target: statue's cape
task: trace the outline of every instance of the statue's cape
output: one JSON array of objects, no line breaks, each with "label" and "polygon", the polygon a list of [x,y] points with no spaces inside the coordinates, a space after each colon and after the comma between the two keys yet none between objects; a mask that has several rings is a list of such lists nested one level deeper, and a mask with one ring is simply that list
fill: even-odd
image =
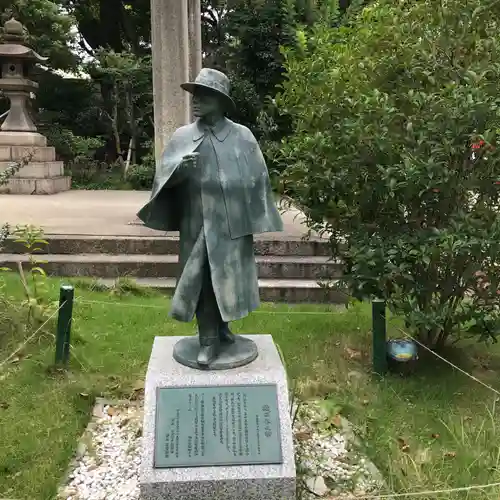
[{"label": "statue's cape", "polygon": [[[225,119],[214,135],[213,143],[216,154],[230,231],[232,239],[252,234],[283,231],[283,223],[276,206],[265,161],[256,139],[248,128]],[[138,216],[148,228],[165,231],[179,231],[183,205],[182,194],[178,180],[181,174],[179,166],[183,157],[194,152],[203,140],[205,131],[197,120],[196,122],[180,128],[175,132],[162,155],[160,163],[157,168],[150,201],[139,211]]]}]

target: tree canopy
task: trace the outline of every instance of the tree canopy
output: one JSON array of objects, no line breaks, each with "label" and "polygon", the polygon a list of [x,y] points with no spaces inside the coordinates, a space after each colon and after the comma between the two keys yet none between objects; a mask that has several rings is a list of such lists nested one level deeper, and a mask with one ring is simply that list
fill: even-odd
[{"label": "tree canopy", "polygon": [[75,70],[80,63],[80,59],[74,50],[76,39],[73,28],[75,20],[68,11],[64,11],[62,0],[0,0],[0,8],[2,25],[13,16],[23,24],[29,33],[28,41],[37,52],[49,58],[50,69]]},{"label": "tree canopy", "polygon": [[[150,0],[0,0],[4,21],[14,14],[30,32],[30,44],[43,55],[49,57],[48,72],[38,76],[41,86],[37,101],[40,121],[64,158],[69,161],[76,155],[70,153],[71,148],[59,146],[65,143],[71,144],[80,137],[87,144],[86,136],[98,138],[107,154],[101,157],[123,162],[132,141],[133,160],[139,162],[142,155],[148,154],[153,132],[152,122],[151,39]],[[229,72],[234,84],[234,97],[238,104],[238,112],[233,118],[251,127],[258,136],[262,133],[262,122],[259,118],[283,78],[283,58],[280,48],[294,43],[295,23],[311,16],[317,2],[310,1],[272,0],[202,0],[204,64]],[[61,79],[52,70],[62,70],[76,74],[76,79]],[[90,82],[78,80],[79,71],[90,74]]]}]

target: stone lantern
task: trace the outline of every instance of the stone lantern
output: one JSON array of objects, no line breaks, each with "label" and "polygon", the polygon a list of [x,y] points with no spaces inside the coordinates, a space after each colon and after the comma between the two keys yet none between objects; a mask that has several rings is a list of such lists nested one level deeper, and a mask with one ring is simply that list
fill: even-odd
[{"label": "stone lantern", "polygon": [[0,89],[10,101],[10,108],[9,113],[1,127],[1,131],[12,132],[36,132],[36,127],[27,108],[31,93],[38,89],[38,84],[27,78],[30,67],[34,63],[47,61],[47,59],[39,55],[27,46],[23,45],[24,39],[24,30],[22,24],[12,18],[4,27],[3,44],[0,45],[0,56],[2,76],[0,80]]},{"label": "stone lantern", "polygon": [[10,108],[4,121],[0,128],[0,171],[4,170],[14,162],[30,161],[10,179],[7,186],[0,186],[0,193],[25,194],[50,194],[70,189],[70,178],[65,176],[63,162],[55,161],[55,149],[47,146],[47,139],[39,133],[31,115],[29,102],[33,93],[38,89],[38,84],[29,78],[30,71],[34,64],[48,61],[27,46],[25,41],[26,37],[23,25],[13,18],[4,24],[2,41],[0,45],[0,63],[1,67],[0,90],[10,103]]}]

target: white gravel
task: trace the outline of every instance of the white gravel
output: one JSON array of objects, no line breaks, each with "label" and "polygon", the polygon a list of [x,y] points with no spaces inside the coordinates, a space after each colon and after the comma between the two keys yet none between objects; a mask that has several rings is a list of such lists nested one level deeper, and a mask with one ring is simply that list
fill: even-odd
[{"label": "white gravel", "polygon": [[359,443],[353,433],[349,422],[339,415],[331,414],[321,402],[309,402],[299,407],[294,427],[294,434],[298,479],[301,484],[302,498],[307,499],[322,497],[337,498],[343,496],[362,495],[374,492],[383,487],[384,482],[380,473],[372,463],[359,452]]},{"label": "white gravel", "polygon": [[[111,406],[98,403],[94,410],[94,417],[78,447],[77,455],[71,466],[66,484],[61,487],[58,498],[68,500],[140,500],[138,479],[143,411],[141,403],[119,404]],[[298,480],[301,486],[303,499],[339,497],[375,491],[382,486],[383,480],[372,464],[355,451],[354,438],[347,422],[339,417],[333,419],[337,423],[342,422],[341,429],[332,430],[332,417],[325,412],[320,403],[301,404],[295,423],[294,434],[296,450]]]},{"label": "white gravel", "polygon": [[69,481],[59,494],[59,498],[69,500],[136,500],[140,499],[138,476],[140,461],[140,453],[142,421],[142,408],[136,405],[130,406],[121,405],[113,406],[97,404],[94,410],[94,421],[89,427],[78,448],[76,460],[68,477]]}]

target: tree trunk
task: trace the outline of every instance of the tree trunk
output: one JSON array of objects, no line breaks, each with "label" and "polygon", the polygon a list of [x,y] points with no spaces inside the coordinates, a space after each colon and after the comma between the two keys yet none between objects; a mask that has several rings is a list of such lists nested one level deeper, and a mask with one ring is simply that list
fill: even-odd
[{"label": "tree trunk", "polygon": [[129,143],[127,154],[127,156],[124,168],[124,179],[128,178],[127,177],[129,168],[131,163],[131,159],[134,143],[134,139],[135,138],[131,137]]},{"label": "tree trunk", "polygon": [[129,148],[127,156],[127,160],[125,164],[124,171],[124,177],[126,178],[131,161],[135,164],[135,150],[137,139],[137,127],[136,120],[135,105],[133,99],[133,92],[131,86],[128,86],[126,90],[126,104],[127,110],[126,114],[129,122],[128,126],[130,133],[130,137]]},{"label": "tree trunk", "polygon": [[118,87],[115,81],[113,85],[113,96],[112,113],[111,122],[113,134],[117,156],[117,160],[119,164],[123,169],[124,165],[123,154],[121,146],[121,141],[119,129],[119,113],[118,109],[119,103],[119,98]]}]

